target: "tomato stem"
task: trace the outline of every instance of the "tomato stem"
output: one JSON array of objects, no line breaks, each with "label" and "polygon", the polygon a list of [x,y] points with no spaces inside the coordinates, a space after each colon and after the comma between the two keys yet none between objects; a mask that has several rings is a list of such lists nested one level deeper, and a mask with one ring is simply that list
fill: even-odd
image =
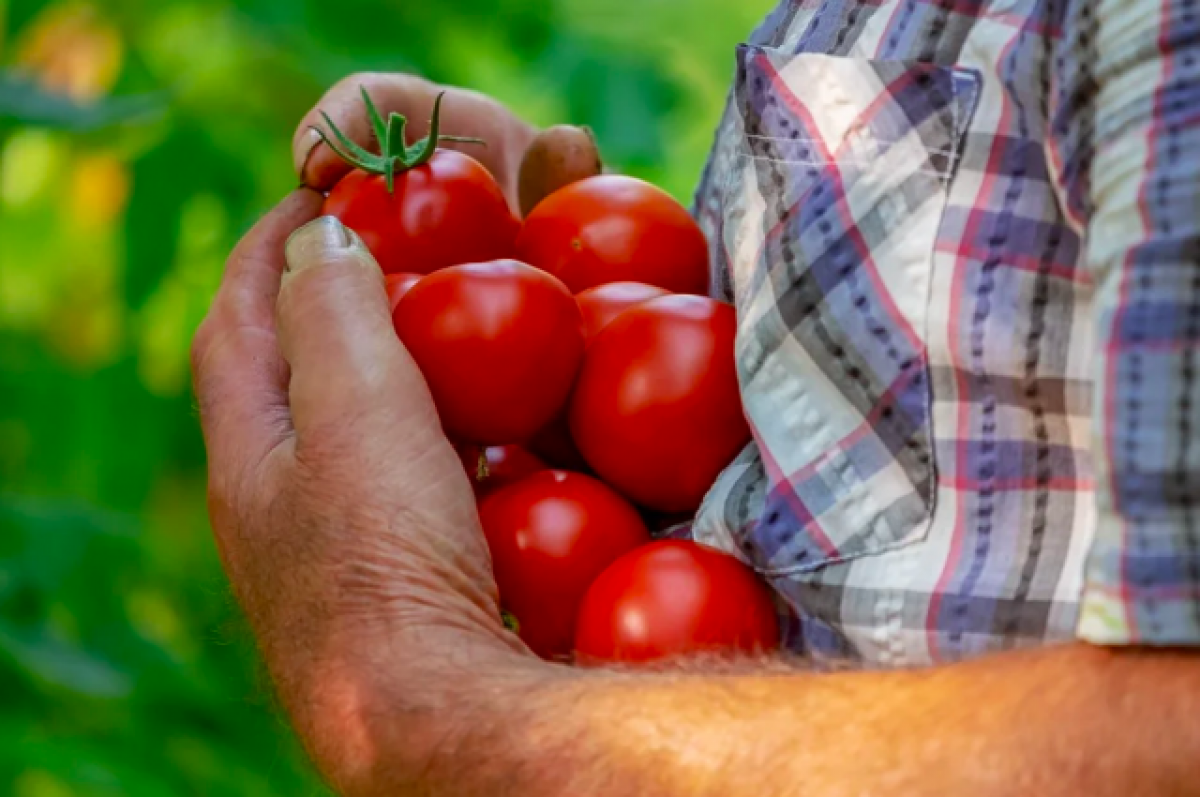
[{"label": "tomato stem", "polygon": [[506,610],[501,610],[501,617],[506,628],[514,633],[519,633],[520,629],[520,624],[516,617]]},{"label": "tomato stem", "polygon": [[360,90],[374,137],[380,148],[380,154],[373,153],[358,145],[343,133],[324,111],[320,112],[330,132],[316,126],[312,127],[324,143],[339,157],[351,166],[366,172],[385,176],[388,192],[393,194],[395,175],[425,164],[430,160],[442,141],[487,145],[483,139],[440,134],[441,106],[445,93],[440,93],[435,101],[430,121],[430,134],[408,147],[406,143],[407,118],[399,113],[390,113],[386,123],[365,88],[361,86]]},{"label": "tomato stem", "polygon": [[485,448],[480,447],[476,465],[476,480],[479,482],[485,482],[490,476],[490,471]]}]

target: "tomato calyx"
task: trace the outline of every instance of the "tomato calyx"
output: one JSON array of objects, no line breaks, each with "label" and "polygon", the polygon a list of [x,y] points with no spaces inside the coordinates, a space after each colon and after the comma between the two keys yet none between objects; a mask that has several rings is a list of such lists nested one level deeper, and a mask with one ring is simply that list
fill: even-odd
[{"label": "tomato calyx", "polygon": [[316,125],[311,128],[332,151],[348,164],[367,173],[385,176],[388,193],[394,193],[394,181],[395,175],[423,165],[431,159],[441,141],[487,145],[483,139],[439,134],[441,105],[445,92],[440,93],[435,100],[431,118],[429,135],[410,146],[406,144],[405,132],[408,118],[398,113],[392,112],[385,122],[364,86],[359,88],[374,135],[379,145],[380,155],[370,152],[349,139],[336,125],[324,111],[320,112],[329,129],[328,133]]},{"label": "tomato calyx", "polygon": [[520,624],[515,615],[506,610],[501,610],[501,616],[505,628],[514,633],[519,633],[520,629]]}]

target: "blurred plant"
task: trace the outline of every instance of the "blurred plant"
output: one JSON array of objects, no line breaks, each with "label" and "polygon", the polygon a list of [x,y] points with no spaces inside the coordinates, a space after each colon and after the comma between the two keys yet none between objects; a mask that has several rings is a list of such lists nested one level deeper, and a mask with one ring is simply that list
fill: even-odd
[{"label": "blurred plant", "polygon": [[463,0],[437,4],[376,0],[0,0],[0,683],[0,794],[34,797],[66,795],[296,795],[323,793],[270,704],[211,546],[204,510],[204,455],[188,392],[187,346],[220,278],[224,256],[257,215],[293,187],[289,142],[294,124],[331,82],[355,70],[410,70],[491,93],[536,123],[570,122],[594,127],[609,164],[655,181],[686,201],[709,145],[732,69],[732,48],[774,0]]}]

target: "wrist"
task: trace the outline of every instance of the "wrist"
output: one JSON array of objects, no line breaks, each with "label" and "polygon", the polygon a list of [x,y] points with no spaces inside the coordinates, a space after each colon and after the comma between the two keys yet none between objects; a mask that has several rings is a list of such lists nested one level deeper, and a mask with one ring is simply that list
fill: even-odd
[{"label": "wrist", "polygon": [[341,793],[352,795],[407,793],[406,789],[460,781],[466,755],[481,738],[518,734],[521,721],[550,683],[572,676],[570,669],[540,661],[500,625],[498,633],[460,623],[440,623],[423,616],[391,631],[386,640],[358,638],[342,642],[337,652],[309,672],[299,706],[289,707],[313,757]]}]

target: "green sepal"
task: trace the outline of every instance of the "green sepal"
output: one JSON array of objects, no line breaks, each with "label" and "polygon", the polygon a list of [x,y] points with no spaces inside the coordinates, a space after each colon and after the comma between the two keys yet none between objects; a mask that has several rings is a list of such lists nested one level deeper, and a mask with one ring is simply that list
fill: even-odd
[{"label": "green sepal", "polygon": [[356,144],[339,129],[325,112],[320,112],[330,132],[315,126],[312,128],[326,145],[340,158],[353,167],[369,173],[385,176],[388,192],[393,194],[395,175],[425,164],[432,158],[441,141],[487,145],[482,139],[456,136],[440,135],[441,104],[445,93],[437,95],[431,117],[429,135],[410,146],[406,145],[405,134],[408,120],[401,114],[391,113],[385,122],[364,86],[360,88],[368,119],[380,150],[380,154],[375,154]]}]

